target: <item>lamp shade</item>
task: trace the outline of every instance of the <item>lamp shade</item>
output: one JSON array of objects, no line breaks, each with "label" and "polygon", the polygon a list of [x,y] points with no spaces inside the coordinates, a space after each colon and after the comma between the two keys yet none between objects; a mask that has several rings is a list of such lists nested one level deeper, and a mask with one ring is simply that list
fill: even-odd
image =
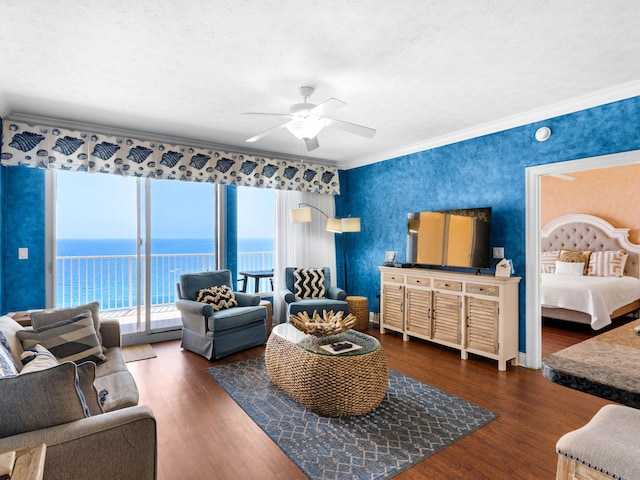
[{"label": "lamp shade", "polygon": [[295,208],[290,210],[290,215],[292,223],[304,223],[311,222],[311,209],[308,207],[303,207],[301,208]]},{"label": "lamp shade", "polygon": [[341,232],[361,232],[361,227],[360,218],[356,217],[341,218]]},{"label": "lamp shade", "polygon": [[341,233],[342,231],[342,224],[340,219],[332,218],[328,218],[327,220],[326,229],[327,231],[337,233]]},{"label": "lamp shade", "polygon": [[286,128],[296,137],[301,140],[314,138],[324,127],[324,123],[323,119],[309,118],[304,119],[294,120],[287,123]]}]

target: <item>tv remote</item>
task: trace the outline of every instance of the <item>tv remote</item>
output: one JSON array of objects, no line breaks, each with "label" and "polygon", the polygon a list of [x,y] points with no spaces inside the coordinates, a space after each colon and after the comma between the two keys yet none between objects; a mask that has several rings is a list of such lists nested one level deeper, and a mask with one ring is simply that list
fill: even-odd
[{"label": "tv remote", "polygon": [[352,344],[348,342],[342,342],[344,343],[339,343],[331,344],[332,349],[335,351],[340,351],[348,349],[352,347]]}]

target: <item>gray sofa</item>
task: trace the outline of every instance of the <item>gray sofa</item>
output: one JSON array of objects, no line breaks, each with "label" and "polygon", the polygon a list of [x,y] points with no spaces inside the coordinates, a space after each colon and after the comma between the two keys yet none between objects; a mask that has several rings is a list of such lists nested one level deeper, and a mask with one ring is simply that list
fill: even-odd
[{"label": "gray sofa", "polygon": [[[0,452],[42,443],[47,444],[44,479],[79,479],[155,479],[157,475],[157,446],[156,421],[150,408],[138,405],[138,392],[134,379],[126,367],[121,349],[119,324],[115,321],[99,321],[99,335],[106,360],[96,365],[92,362],[77,363],[66,361],[45,369],[0,378]],[[22,349],[18,331],[24,329],[10,318],[3,315],[0,319],[0,331],[4,336],[14,358],[19,362]],[[91,304],[97,315],[97,305]]]}]

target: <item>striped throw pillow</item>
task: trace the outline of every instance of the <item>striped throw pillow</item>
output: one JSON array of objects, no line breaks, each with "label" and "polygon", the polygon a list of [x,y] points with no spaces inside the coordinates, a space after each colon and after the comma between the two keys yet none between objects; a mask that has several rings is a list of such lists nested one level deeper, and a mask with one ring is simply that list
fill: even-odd
[{"label": "striped throw pillow", "polygon": [[323,269],[303,268],[301,269],[295,269],[293,273],[294,277],[294,294],[297,299],[321,298],[325,297],[325,289],[324,284],[325,278]]},{"label": "striped throw pillow", "polygon": [[18,374],[18,369],[15,363],[9,346],[4,334],[0,331],[0,377]]},{"label": "striped throw pillow", "polygon": [[549,251],[541,252],[540,262],[541,266],[541,273],[554,273],[556,268],[556,262],[559,256],[559,250]]},{"label": "striped throw pillow", "polygon": [[616,251],[596,251],[591,254],[588,266],[587,275],[593,276],[610,277],[622,277],[624,274],[624,270],[628,255],[624,250],[620,250]]},{"label": "striped throw pillow", "polygon": [[79,363],[85,361],[92,361],[96,363],[100,363],[106,360],[94,326],[91,312],[88,310],[70,319],[43,327],[34,331],[25,330],[19,331],[17,335],[25,350],[32,348],[39,344],[48,350],[62,363],[68,361]]},{"label": "striped throw pillow", "polygon": [[583,263],[583,275],[587,274],[589,259],[592,251],[588,250],[584,251],[572,250],[568,250],[562,249],[559,255],[558,260],[562,262],[579,263]]},{"label": "striped throw pillow", "polygon": [[234,294],[230,287],[226,285],[216,286],[200,290],[196,297],[196,301],[212,305],[214,311],[217,311],[238,306],[238,304]]}]

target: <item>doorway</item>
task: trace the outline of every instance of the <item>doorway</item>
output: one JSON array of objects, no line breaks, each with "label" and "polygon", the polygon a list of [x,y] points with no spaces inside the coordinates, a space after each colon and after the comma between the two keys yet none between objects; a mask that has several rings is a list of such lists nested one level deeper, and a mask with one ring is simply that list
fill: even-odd
[{"label": "doorway", "polygon": [[540,184],[542,176],[551,175],[560,175],[569,173],[602,168],[636,164],[640,163],[640,152],[636,151],[627,152],[543,165],[525,169],[525,192],[526,230],[525,239],[526,261],[526,293],[525,297],[526,341],[525,366],[536,369],[541,369],[542,353],[542,329],[541,312],[539,299],[540,271],[539,264],[540,260],[541,192]]}]

